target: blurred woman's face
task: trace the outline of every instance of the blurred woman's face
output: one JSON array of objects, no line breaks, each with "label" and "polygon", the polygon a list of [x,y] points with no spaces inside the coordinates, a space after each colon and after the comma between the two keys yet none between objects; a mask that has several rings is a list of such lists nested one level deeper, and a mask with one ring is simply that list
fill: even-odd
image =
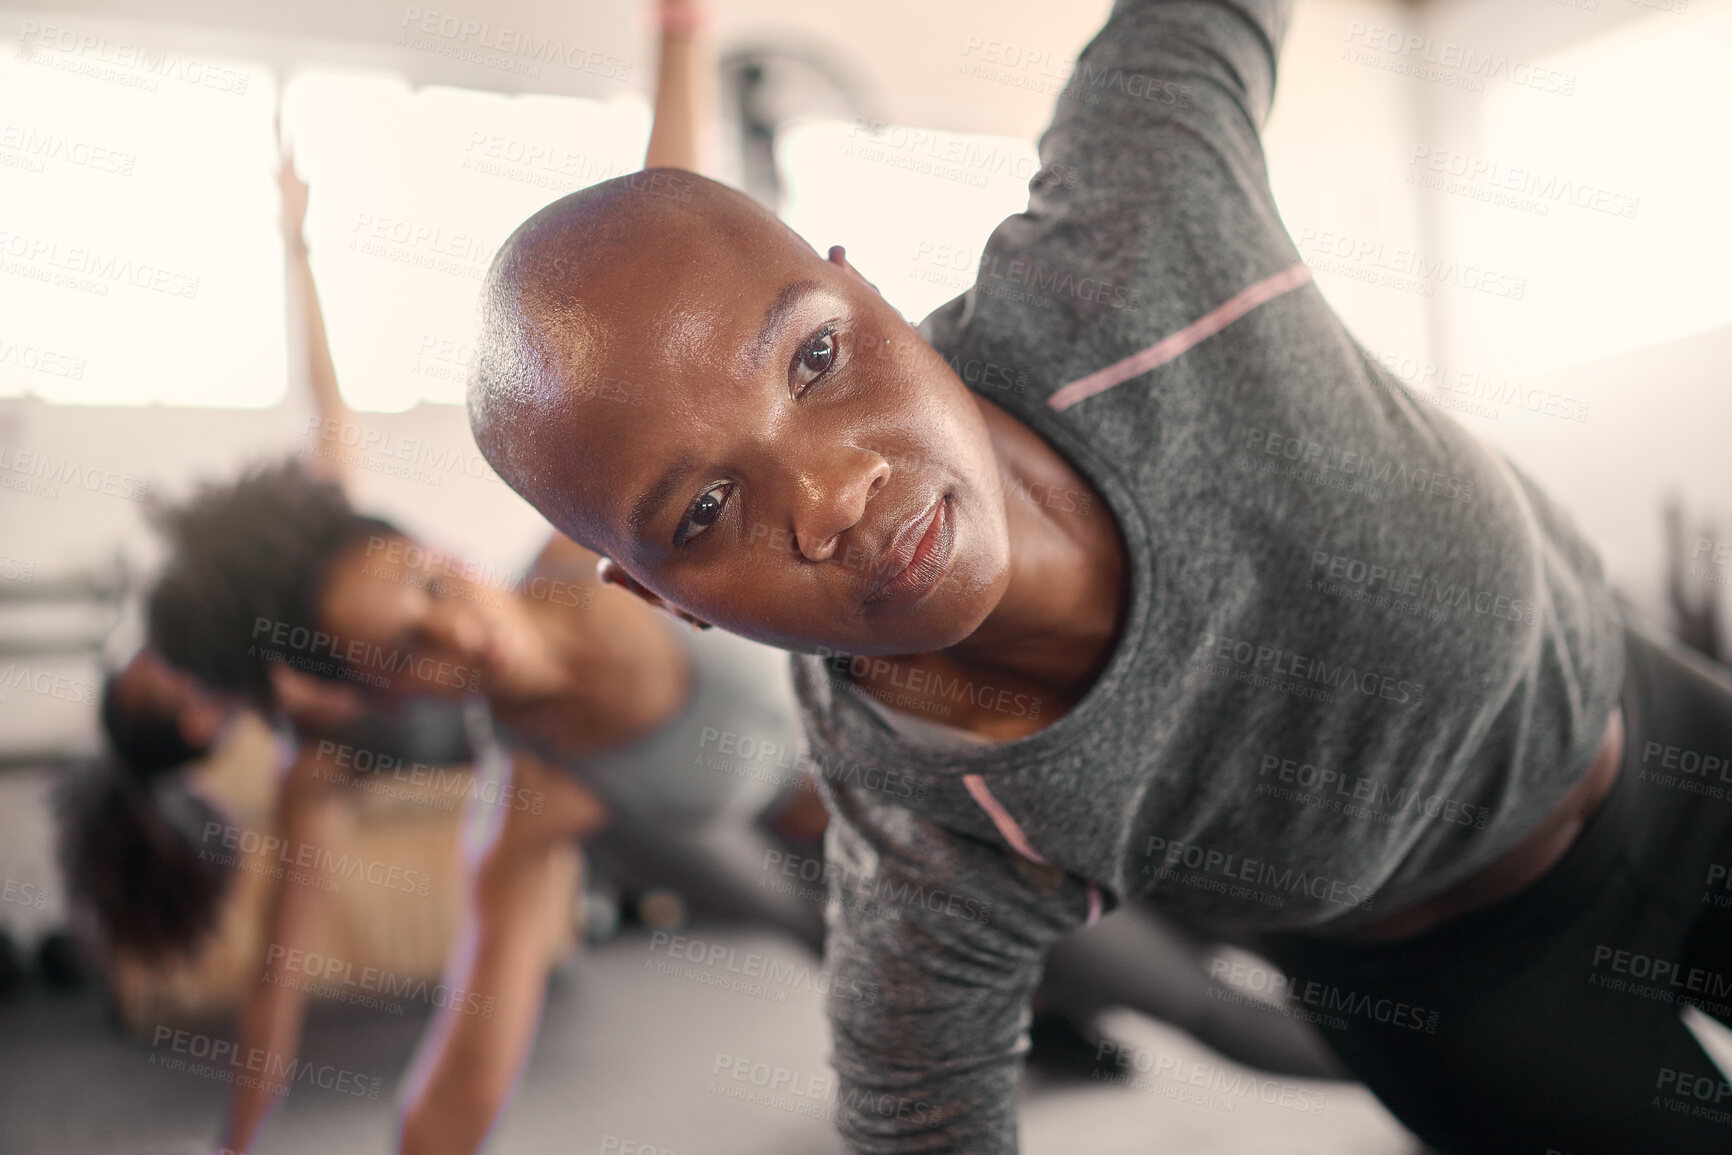
[{"label": "blurred woman's face", "polygon": [[511,594],[469,580],[453,572],[449,557],[402,536],[375,536],[346,550],[332,564],[319,608],[320,628],[331,634],[330,654],[346,663],[348,680],[364,691],[390,697],[411,696],[456,698],[490,689],[510,667]]}]

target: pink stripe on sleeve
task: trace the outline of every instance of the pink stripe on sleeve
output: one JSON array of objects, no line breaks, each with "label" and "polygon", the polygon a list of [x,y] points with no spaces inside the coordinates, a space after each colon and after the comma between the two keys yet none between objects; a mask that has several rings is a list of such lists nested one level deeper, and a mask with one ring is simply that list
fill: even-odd
[{"label": "pink stripe on sleeve", "polygon": [[[1043,865],[1050,865],[1032,846],[1017,823],[991,793],[980,774],[966,774],[962,779],[968,791],[989,817],[1003,838],[1022,856]],[[1103,906],[1102,892],[1095,883],[1089,882],[1087,887],[1088,907],[1086,926],[1093,926],[1101,917]]]},{"label": "pink stripe on sleeve", "polygon": [[1016,822],[995,798],[979,774],[968,774],[963,776],[963,781],[970,794],[990,818],[1001,835],[1018,853],[1040,864],[1047,865],[1047,860],[1035,851]]},{"label": "pink stripe on sleeve", "polygon": [[1133,355],[1063,386],[1049,398],[1049,406],[1060,411],[1172,360],[1226,327],[1260,305],[1312,281],[1312,270],[1301,262],[1252,285],[1192,323]]}]

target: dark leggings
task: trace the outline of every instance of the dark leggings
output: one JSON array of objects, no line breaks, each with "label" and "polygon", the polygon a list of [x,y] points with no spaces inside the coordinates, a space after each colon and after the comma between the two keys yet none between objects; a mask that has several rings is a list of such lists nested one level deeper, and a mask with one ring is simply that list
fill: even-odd
[{"label": "dark leggings", "polygon": [[1288,972],[1313,1008],[1338,1020],[1321,1033],[1343,1060],[1405,1125],[1446,1155],[1689,1155],[1732,1152],[1732,1088],[1680,1017],[1688,1002],[1723,1022],[1732,1023],[1732,764],[1732,671],[1634,627],[1626,632],[1628,663],[1623,696],[1627,748],[1617,784],[1559,865],[1514,897],[1404,942],[1371,946],[1299,936],[1268,937],[1259,946]]},{"label": "dark leggings", "polygon": [[[1266,1071],[1315,1078],[1344,1077],[1310,1024],[1216,997],[1221,985],[1206,972],[1211,943],[1156,911],[1138,904],[1115,913],[1064,941],[1049,955],[1038,1001],[1086,1028],[1096,1013],[1110,1006],[1124,1006],[1178,1025],[1225,1055]],[[786,853],[812,868],[820,864],[821,847],[792,848],[754,825],[737,819],[694,824],[616,813],[612,825],[584,846],[596,873],[631,893],[659,885],[679,891],[697,917],[778,929],[822,956],[824,931],[821,882],[790,883],[776,865]]]},{"label": "dark leggings", "polygon": [[[639,893],[655,886],[676,890],[698,918],[749,924],[776,929],[805,944],[815,955],[822,952],[824,930],[822,883],[786,878],[775,866],[797,852],[751,822],[739,818],[688,822],[616,811],[608,827],[584,845],[585,853],[596,873],[628,893]],[[800,855],[797,865],[819,865],[822,849],[810,849]]]}]

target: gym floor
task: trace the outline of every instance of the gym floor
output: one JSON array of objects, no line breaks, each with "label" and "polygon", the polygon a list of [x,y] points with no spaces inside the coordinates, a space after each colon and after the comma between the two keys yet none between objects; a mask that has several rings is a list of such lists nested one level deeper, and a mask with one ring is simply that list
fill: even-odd
[{"label": "gym floor", "polygon": [[[763,983],[748,992],[714,985],[763,966],[756,953],[784,968],[814,967],[797,948],[771,935],[733,931],[702,933],[705,957],[734,952],[709,967],[675,960],[645,932],[632,931],[580,955],[555,976],[529,1068],[489,1145],[490,1153],[562,1151],[655,1155],[817,1155],[842,1151],[829,1118],[835,1100],[820,996],[807,981]],[[1021,1110],[1025,1155],[1189,1153],[1221,1155],[1409,1155],[1419,1147],[1358,1085],[1273,1080],[1228,1063],[1178,1031],[1124,1011],[1102,1022],[1129,1057],[1125,1085],[1031,1074]],[[56,995],[34,990],[0,1007],[0,1155],[211,1155],[224,1114],[226,1062],[208,1063],[212,1040],[231,1037],[226,1025],[145,1040],[118,1034],[97,994]],[[309,1017],[296,1086],[255,1147],[259,1155],[378,1153],[392,1149],[399,1083],[430,1009],[423,1000],[385,1011],[321,1002]]]}]

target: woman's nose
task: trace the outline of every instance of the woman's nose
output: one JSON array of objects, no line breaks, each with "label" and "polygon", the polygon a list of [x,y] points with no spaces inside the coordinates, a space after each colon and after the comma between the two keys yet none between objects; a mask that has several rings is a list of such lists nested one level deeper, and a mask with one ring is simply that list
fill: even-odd
[{"label": "woman's nose", "polygon": [[871,498],[887,483],[892,472],[890,462],[874,451],[848,447],[824,462],[805,471],[798,481],[800,492],[794,515],[793,531],[796,547],[807,560],[824,561],[834,555],[840,535],[861,521]]}]

